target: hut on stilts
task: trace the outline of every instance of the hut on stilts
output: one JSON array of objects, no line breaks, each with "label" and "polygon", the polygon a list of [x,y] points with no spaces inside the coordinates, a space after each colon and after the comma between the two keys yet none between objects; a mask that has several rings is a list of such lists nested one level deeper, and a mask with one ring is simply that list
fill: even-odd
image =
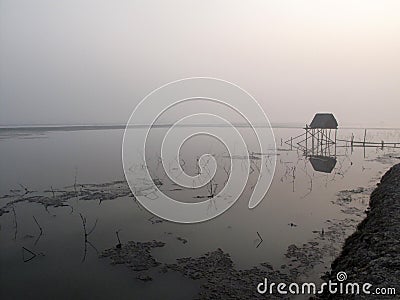
[{"label": "hut on stilts", "polygon": [[[310,124],[305,126],[305,132],[299,136],[290,139],[285,143],[290,145],[291,149],[296,148],[302,150],[307,158],[309,158],[310,162],[315,170],[320,172],[331,173],[336,164],[336,141],[338,125],[337,121],[332,113],[317,113],[314,117]],[[301,138],[304,138],[298,142],[297,140]],[[296,144],[292,145],[295,140]]]}]

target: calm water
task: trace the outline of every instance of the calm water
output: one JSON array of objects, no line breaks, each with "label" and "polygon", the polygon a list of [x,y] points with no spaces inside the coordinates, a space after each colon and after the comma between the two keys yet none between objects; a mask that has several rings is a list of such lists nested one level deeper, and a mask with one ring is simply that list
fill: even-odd
[{"label": "calm water", "polygon": [[[199,287],[199,282],[187,279],[176,273],[159,274],[154,270],[154,280],[147,284],[136,279],[136,274],[123,265],[113,266],[108,259],[99,259],[95,250],[90,246],[83,262],[84,244],[80,212],[86,217],[89,225],[98,220],[96,228],[90,236],[90,241],[100,251],[116,245],[115,231],[120,230],[121,242],[158,240],[166,242],[166,246],[152,251],[157,260],[170,264],[180,257],[195,256],[220,248],[230,253],[237,268],[248,268],[263,262],[270,262],[275,268],[288,262],[284,256],[290,244],[301,245],[313,239],[316,231],[326,227],[326,220],[339,220],[349,218],[340,205],[335,204],[339,191],[373,186],[381,174],[397,160],[389,156],[400,156],[400,149],[367,148],[364,154],[363,148],[337,148],[337,164],[331,173],[316,172],[302,153],[280,142],[302,133],[301,129],[274,128],[278,150],[276,154],[277,166],[273,182],[265,199],[253,211],[247,208],[249,194],[253,183],[251,177],[244,193],[232,208],[217,218],[203,223],[188,225],[163,222],[153,224],[150,213],[139,208],[132,198],[124,197],[108,201],[87,201],[69,200],[70,207],[48,208],[36,203],[21,202],[15,205],[15,219],[12,211],[0,217],[0,299],[82,299],[86,298],[109,299],[117,296],[122,299],[157,299],[161,295],[166,299],[189,299],[195,296]],[[21,189],[21,185],[40,194],[49,189],[58,190],[74,184],[93,183],[98,184],[124,179],[121,156],[122,129],[101,130],[53,131],[0,131],[0,195],[10,194],[10,190]],[[183,156],[185,172],[194,175],[196,168],[196,158],[204,152],[212,153],[219,157],[219,170],[215,178],[216,189],[222,188],[225,178],[223,167],[228,165],[229,158],[217,141],[205,141],[200,137],[187,145]],[[157,151],[149,152],[155,176],[163,181],[162,189],[184,201],[195,201],[209,194],[207,187],[197,191],[179,190],[165,178],[164,173],[158,168]],[[400,141],[400,130],[368,130],[367,139],[373,141]],[[355,129],[342,129],[338,131],[338,137],[349,139],[353,132],[357,140],[362,140],[364,131]],[[22,262],[22,247],[44,254],[28,262]],[[323,268],[330,263],[333,257],[326,257],[321,267],[304,276],[316,279]],[[153,149],[166,129],[154,129],[152,139]],[[367,207],[366,196],[359,200],[351,204],[362,211]],[[34,215],[44,230],[40,240],[34,244],[40,231],[34,221]],[[10,199],[0,199],[0,207],[4,206]],[[264,241],[259,245],[258,231]],[[177,237],[185,238],[188,242],[184,244]],[[242,134],[246,134],[246,128],[241,128]]]}]

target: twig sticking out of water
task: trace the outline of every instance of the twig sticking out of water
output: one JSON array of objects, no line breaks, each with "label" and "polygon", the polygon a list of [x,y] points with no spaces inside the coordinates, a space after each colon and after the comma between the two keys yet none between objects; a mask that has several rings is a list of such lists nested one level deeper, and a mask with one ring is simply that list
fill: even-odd
[{"label": "twig sticking out of water", "polygon": [[257,248],[260,246],[263,241],[262,237],[261,236],[258,231],[256,232],[258,236],[260,239],[260,241],[256,247]]},{"label": "twig sticking out of water", "polygon": [[[30,250],[24,247],[22,247],[22,254],[23,262],[28,262],[33,259],[37,256],[37,254]],[[31,254],[31,257],[30,257],[26,259],[24,254],[25,252],[25,251]]]},{"label": "twig sticking out of water", "polygon": [[35,217],[34,215],[33,218],[39,229],[41,234],[43,233],[43,229],[42,228]]},{"label": "twig sticking out of water", "polygon": [[119,233],[120,229],[116,231],[116,235],[118,240],[118,244],[116,246],[117,249],[120,249],[122,245],[120,240]]},{"label": "twig sticking out of water", "polygon": [[77,168],[75,168],[74,184],[74,189],[76,196],[77,194]]},{"label": "twig sticking out of water", "polygon": [[43,234],[43,230],[42,228],[35,217],[34,215],[33,218],[38,227],[40,231],[40,233],[36,240],[35,241],[34,245],[36,246],[36,245],[40,239]]},{"label": "twig sticking out of water", "polygon": [[50,215],[54,217],[57,216],[55,214],[51,214],[49,210],[48,209],[49,205],[47,204],[45,204],[44,208],[46,212]]},{"label": "twig sticking out of water", "polygon": [[223,186],[225,187],[229,179],[230,175],[230,170],[227,169],[225,165],[224,164],[223,169],[226,175],[226,180],[224,182]]},{"label": "twig sticking out of water", "polygon": [[311,195],[311,193],[313,189],[313,178],[308,172],[306,166],[303,171],[302,169],[299,170],[302,170],[304,174],[308,177],[310,185],[308,189],[308,192],[300,198],[302,199],[306,198],[310,193]]},{"label": "twig sticking out of water", "polygon": [[208,198],[214,198],[215,192],[216,184],[214,184],[212,178],[209,183],[209,188],[208,186],[209,194]]},{"label": "twig sticking out of water", "polygon": [[20,183],[18,184],[24,189],[25,193],[24,195],[25,195],[31,192],[28,188]]},{"label": "twig sticking out of water", "polygon": [[15,241],[17,236],[18,230],[18,225],[16,213],[14,206],[13,204],[12,207],[12,208],[14,220],[14,226],[15,230],[14,235],[14,239]]},{"label": "twig sticking out of water", "polygon": [[208,209],[209,212],[211,209],[215,209],[215,211],[217,211],[216,200],[215,198],[216,194],[216,190],[218,186],[219,185],[215,183],[214,185],[213,180],[213,179],[210,180],[209,189],[209,195],[206,197],[211,200],[210,201],[210,202],[207,209]]},{"label": "twig sticking out of water", "polygon": [[186,165],[186,161],[182,158],[179,159],[183,162],[180,164],[182,169],[184,169],[185,165]]},{"label": "twig sticking out of water", "polygon": [[296,175],[295,177],[296,166],[294,166],[292,170],[292,179],[293,177],[292,182],[293,186],[292,189],[294,193],[295,191],[295,183]]},{"label": "twig sticking out of water", "polygon": [[86,224],[87,222],[86,217],[84,217],[80,212],[80,217],[81,217],[84,235],[84,254],[82,260],[82,262],[84,262],[86,258],[87,252],[87,244],[89,244],[98,254],[98,251],[96,247],[88,240],[88,236],[94,231],[97,225],[98,219],[97,219],[92,227],[88,232],[87,229]]}]

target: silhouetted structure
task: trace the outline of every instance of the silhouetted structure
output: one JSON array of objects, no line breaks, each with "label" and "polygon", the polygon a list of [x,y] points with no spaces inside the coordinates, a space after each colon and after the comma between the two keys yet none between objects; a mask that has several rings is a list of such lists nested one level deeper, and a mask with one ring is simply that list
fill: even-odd
[{"label": "silhouetted structure", "polygon": [[398,148],[399,142],[384,142],[386,141],[375,142],[367,141],[367,129],[364,130],[364,136],[362,141],[356,141],[352,133],[351,140],[341,139],[337,139],[338,122],[332,113],[316,113],[310,124],[305,126],[305,132],[295,137],[292,137],[284,142],[289,145],[291,150],[295,149],[303,151],[304,155],[309,159],[315,171],[331,173],[336,164],[336,152],[337,148],[350,148],[352,152],[354,147],[364,147],[364,157],[366,156],[365,149],[368,147],[379,148],[383,150],[385,148]]},{"label": "silhouetted structure", "polygon": [[[298,136],[285,142],[290,145],[291,149],[296,148],[302,150],[307,158],[309,158],[314,170],[326,173],[331,173],[336,164],[336,139],[338,123],[333,114],[329,113],[317,113],[314,117],[310,124],[305,126],[305,132]],[[303,138],[299,142],[299,138]],[[296,144],[292,145],[294,141]]]},{"label": "silhouetted structure", "polygon": [[[315,171],[327,173],[331,173],[335,166],[337,161],[336,158],[336,139],[338,123],[333,114],[329,113],[317,113],[314,117],[310,125],[306,125],[305,156],[308,157],[312,166]],[[332,130],[334,135],[333,139],[331,138]],[[310,142],[311,149],[309,146],[308,142]],[[330,149],[332,145],[334,149]]]},{"label": "silhouetted structure", "polygon": [[333,114],[329,113],[317,113],[314,117],[310,125],[309,124],[309,128],[314,129],[337,129],[338,125],[338,124]]},{"label": "silhouetted structure", "polygon": [[[331,145],[335,145],[333,155],[336,156],[336,136],[337,132],[338,124],[333,114],[329,113],[317,113],[314,117],[310,125],[306,125],[305,130],[305,146],[306,156],[331,156]],[[334,139],[331,138],[332,132],[334,130]],[[308,144],[310,141],[310,145]]]}]

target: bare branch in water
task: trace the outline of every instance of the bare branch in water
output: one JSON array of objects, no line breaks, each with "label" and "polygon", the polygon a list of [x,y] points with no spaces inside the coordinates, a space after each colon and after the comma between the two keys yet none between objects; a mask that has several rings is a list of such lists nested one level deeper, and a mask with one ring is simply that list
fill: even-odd
[{"label": "bare branch in water", "polygon": [[119,233],[121,230],[122,229],[120,229],[116,231],[116,235],[118,240],[118,244],[116,246],[117,249],[120,249],[122,245],[120,240]]},{"label": "bare branch in water", "polygon": [[87,236],[88,236],[93,232],[97,225],[98,219],[97,217],[96,220],[93,226],[89,232],[88,232]]},{"label": "bare branch in water", "polygon": [[82,221],[83,230],[84,234],[84,254],[81,262],[83,263],[86,259],[87,253],[87,244],[89,244],[98,254],[98,251],[96,247],[88,240],[88,236],[94,231],[97,225],[98,219],[97,219],[92,227],[88,232],[86,227],[87,221],[86,217],[84,217],[80,212],[80,217]]},{"label": "bare branch in water", "polygon": [[[23,262],[28,262],[33,259],[37,256],[37,254],[30,250],[25,247],[22,247],[22,254]],[[31,257],[26,259],[24,254],[25,252],[25,251],[31,254]]]},{"label": "bare branch in water", "polygon": [[75,170],[74,185],[75,196],[76,194],[77,196],[77,174],[78,170],[76,166]]},{"label": "bare branch in water", "polygon": [[42,228],[35,217],[34,215],[33,218],[38,227],[40,231],[40,233],[36,240],[35,241],[34,246],[36,246],[36,245],[40,239],[43,234],[43,230]]},{"label": "bare branch in water", "polygon": [[24,195],[28,194],[29,192],[30,194],[30,190],[25,186],[20,183],[18,184],[24,189],[25,193]]},{"label": "bare branch in water", "polygon": [[18,225],[16,213],[14,206],[13,204],[12,207],[12,208],[14,220],[14,226],[15,230],[14,235],[14,239],[15,241],[17,236],[18,230]]},{"label": "bare branch in water", "polygon": [[263,240],[261,236],[258,231],[256,232],[260,240],[261,241],[257,244],[256,248],[257,248],[262,244]]}]

